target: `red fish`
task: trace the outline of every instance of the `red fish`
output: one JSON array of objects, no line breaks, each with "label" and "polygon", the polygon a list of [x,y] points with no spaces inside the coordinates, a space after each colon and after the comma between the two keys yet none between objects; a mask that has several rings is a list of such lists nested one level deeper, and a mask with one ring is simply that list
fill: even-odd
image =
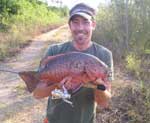
[{"label": "red fish", "polygon": [[104,81],[106,81],[108,76],[109,70],[108,66],[103,62],[96,57],[92,55],[84,53],[78,52],[68,52],[70,53],[61,54],[54,56],[49,56],[46,58],[41,62],[41,66],[39,71],[27,71],[19,72],[20,77],[25,81],[27,87],[29,92],[31,92],[35,89],[37,84],[40,82],[48,83],[46,84],[48,85],[52,85],[58,83],[67,77],[71,77],[71,83],[73,83],[72,91],[78,88],[81,84],[85,84],[89,82],[95,81],[96,79],[100,78]]}]

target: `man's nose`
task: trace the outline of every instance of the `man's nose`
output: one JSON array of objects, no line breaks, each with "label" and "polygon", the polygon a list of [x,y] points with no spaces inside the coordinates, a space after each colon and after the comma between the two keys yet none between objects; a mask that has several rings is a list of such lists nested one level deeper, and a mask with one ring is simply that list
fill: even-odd
[{"label": "man's nose", "polygon": [[83,23],[80,22],[78,26],[79,31],[80,30],[83,30],[84,28],[84,27]]}]

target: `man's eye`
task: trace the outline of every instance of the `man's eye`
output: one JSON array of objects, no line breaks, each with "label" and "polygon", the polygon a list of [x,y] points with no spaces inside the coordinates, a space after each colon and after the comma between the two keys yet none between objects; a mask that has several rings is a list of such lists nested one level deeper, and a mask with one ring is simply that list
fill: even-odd
[{"label": "man's eye", "polygon": [[78,21],[74,21],[74,23],[78,23]]},{"label": "man's eye", "polygon": [[88,21],[84,21],[85,24],[89,24],[91,22]]}]

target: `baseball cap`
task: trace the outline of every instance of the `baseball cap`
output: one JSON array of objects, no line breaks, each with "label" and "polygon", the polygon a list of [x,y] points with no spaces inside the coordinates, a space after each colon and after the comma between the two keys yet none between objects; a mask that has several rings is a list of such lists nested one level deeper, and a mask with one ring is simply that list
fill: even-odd
[{"label": "baseball cap", "polygon": [[69,15],[69,22],[72,18],[73,17],[76,15],[82,16],[83,17],[87,19],[92,19],[90,18],[94,19],[96,14],[96,10],[92,7],[87,4],[83,3],[79,3],[77,4],[70,10]]}]

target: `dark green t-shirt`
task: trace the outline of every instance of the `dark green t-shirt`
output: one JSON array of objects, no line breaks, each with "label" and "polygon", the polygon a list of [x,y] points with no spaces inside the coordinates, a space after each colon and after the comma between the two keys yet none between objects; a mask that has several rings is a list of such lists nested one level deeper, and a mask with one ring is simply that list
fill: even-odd
[{"label": "dark green t-shirt", "polygon": [[[73,107],[67,103],[61,100],[62,99],[53,100],[49,97],[47,109],[47,117],[49,121],[49,123],[95,123],[95,119],[96,113],[95,114],[96,109],[94,99],[94,90],[90,88],[86,88],[82,87],[78,92],[74,94],[70,100],[73,104]],[[97,57],[105,63],[110,67],[112,71],[110,73],[110,79],[113,79],[113,65],[112,54],[109,50],[104,47],[93,42],[92,46],[82,52],[86,53],[91,54]],[[73,46],[71,42],[64,42],[66,43],[51,45],[49,48],[46,54],[46,56],[52,56],[57,54],[64,53],[72,51],[77,51]]]}]

